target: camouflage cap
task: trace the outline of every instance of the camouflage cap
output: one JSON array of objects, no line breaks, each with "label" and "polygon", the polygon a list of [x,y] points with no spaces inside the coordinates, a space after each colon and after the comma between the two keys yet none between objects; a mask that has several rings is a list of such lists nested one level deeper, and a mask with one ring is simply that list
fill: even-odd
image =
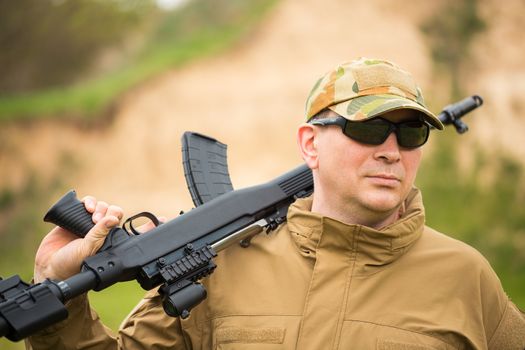
[{"label": "camouflage cap", "polygon": [[307,121],[327,107],[347,119],[357,121],[369,119],[391,111],[402,109],[409,109],[419,111],[425,120],[438,129],[443,130],[443,125],[435,115],[426,108],[421,91],[410,74],[391,62],[385,60],[364,58],[341,64],[318,80],[311,91],[306,104],[306,117]]}]

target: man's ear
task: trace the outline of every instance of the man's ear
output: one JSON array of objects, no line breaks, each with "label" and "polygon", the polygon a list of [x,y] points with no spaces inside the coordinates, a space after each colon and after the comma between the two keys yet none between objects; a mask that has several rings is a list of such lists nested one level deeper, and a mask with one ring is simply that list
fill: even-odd
[{"label": "man's ear", "polygon": [[318,150],[317,146],[319,134],[317,129],[311,124],[304,123],[299,126],[297,135],[297,139],[300,152],[303,159],[307,165],[311,169],[316,169],[318,166]]}]

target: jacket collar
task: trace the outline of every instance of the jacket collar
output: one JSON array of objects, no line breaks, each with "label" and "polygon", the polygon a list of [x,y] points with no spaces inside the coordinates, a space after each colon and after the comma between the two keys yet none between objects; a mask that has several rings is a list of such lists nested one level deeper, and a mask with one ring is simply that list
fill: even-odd
[{"label": "jacket collar", "polygon": [[365,274],[371,272],[377,267],[385,265],[395,260],[405,252],[423,233],[425,217],[420,191],[414,188],[410,193],[405,203],[405,210],[397,221],[379,230],[360,225],[348,225],[334,219],[311,212],[312,197],[297,200],[290,206],[287,217],[289,230],[298,249],[303,256],[315,258],[318,249],[329,249],[342,254],[348,254],[355,257],[358,269],[356,272]]}]

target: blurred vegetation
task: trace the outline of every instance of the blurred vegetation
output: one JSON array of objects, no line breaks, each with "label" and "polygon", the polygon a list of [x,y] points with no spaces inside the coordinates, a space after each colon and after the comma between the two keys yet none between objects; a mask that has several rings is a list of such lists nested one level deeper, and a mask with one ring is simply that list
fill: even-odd
[{"label": "blurred vegetation", "polygon": [[68,1],[34,0],[0,1],[0,45],[2,52],[0,59],[0,94],[24,93],[46,88],[67,85],[77,80],[88,70],[102,50],[113,45],[119,45],[132,29],[139,27],[144,18],[139,13],[145,9],[137,7],[124,7],[119,1],[104,1],[82,0]]},{"label": "blurred vegetation", "polygon": [[[24,0],[29,8],[32,3],[45,3],[35,7],[53,12],[36,21],[36,28],[32,28],[32,21],[26,17],[19,3],[0,1],[6,9],[0,8],[0,24],[4,17],[11,17],[8,7],[19,8],[22,25],[16,20],[5,21],[6,29],[1,29],[0,46],[3,51],[13,51],[12,45],[24,48],[6,57],[12,71],[20,71],[21,82],[11,79],[10,85],[0,89],[0,121],[53,117],[89,120],[101,116],[119,96],[137,84],[167,69],[179,66],[189,60],[218,52],[244,37],[277,0],[216,0],[212,1],[200,0],[189,1],[179,10],[168,12],[159,10],[152,6],[148,0],[118,0],[108,1],[88,0],[78,1],[66,0]],[[97,70],[95,64],[110,53],[119,52],[112,67]],[[21,27],[31,27],[30,32],[43,32],[47,34],[23,34],[28,38],[24,44],[15,44]],[[67,29],[66,34],[55,34],[64,22]],[[107,20],[101,20],[97,14],[99,7]],[[57,23],[57,28],[43,26],[50,23]],[[35,81],[31,87],[26,81]],[[126,52],[126,44],[132,48]],[[26,47],[37,45],[31,49]],[[91,46],[89,50],[83,46]]]},{"label": "blurred vegetation", "polygon": [[428,42],[435,67],[438,73],[447,75],[450,79],[451,98],[454,100],[461,98],[464,94],[461,88],[463,75],[471,59],[469,51],[472,43],[476,36],[481,33],[487,28],[487,24],[484,19],[479,16],[478,11],[478,4],[477,0],[446,0],[439,13],[431,17],[430,20],[423,23],[420,28],[425,35]]},{"label": "blurred vegetation", "polygon": [[[491,156],[482,150],[471,150],[468,156],[474,158],[470,169],[460,163],[465,160],[458,157],[458,149],[462,147],[461,138],[456,135],[453,128],[449,128],[436,138],[436,149],[429,159],[424,162],[418,176],[418,185],[423,191],[428,224],[443,232],[466,242],[481,251],[497,272],[507,292],[520,307],[525,308],[525,211],[525,176],[522,163],[505,157],[504,152],[496,153],[498,157]],[[438,12],[422,25],[421,29],[425,36],[434,62],[436,76],[446,76],[451,85],[446,87],[450,92],[448,101],[456,101],[468,95],[464,90],[465,77],[472,72],[472,63],[476,59],[470,55],[471,43],[488,27],[488,23],[478,14],[478,0],[447,0]],[[475,129],[475,118],[483,117],[482,108],[477,117],[468,120]],[[439,83],[435,88],[439,89]]]}]

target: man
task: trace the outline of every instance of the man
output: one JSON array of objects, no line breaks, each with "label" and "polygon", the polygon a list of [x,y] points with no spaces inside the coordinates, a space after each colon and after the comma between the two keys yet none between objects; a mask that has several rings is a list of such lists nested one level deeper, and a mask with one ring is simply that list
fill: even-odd
[{"label": "man", "polygon": [[[509,301],[491,267],[477,251],[424,225],[425,217],[421,194],[413,186],[421,158],[421,147],[427,140],[431,126],[442,130],[442,124],[424,105],[422,94],[410,74],[388,61],[360,59],[337,67],[316,82],[307,102],[306,122],[298,127],[298,142],[304,161],[313,170],[315,192],[312,197],[298,200],[290,207],[286,223],[270,234],[255,237],[250,248],[232,247],[218,254],[216,271],[204,281],[209,293],[208,298],[193,310],[189,318],[182,320],[165,316],[157,291],[150,291],[122,325],[118,335],[111,335],[89,308],[87,297],[81,296],[68,303],[69,319],[30,338],[34,349],[305,349],[408,349],[525,349],[525,316]],[[85,203],[96,225],[84,239],[75,239],[66,231],[56,228],[44,239],[36,258],[35,281],[50,278],[63,279],[78,271],[81,261],[100,247],[105,235],[122,218],[122,210],[87,196]]]}]

